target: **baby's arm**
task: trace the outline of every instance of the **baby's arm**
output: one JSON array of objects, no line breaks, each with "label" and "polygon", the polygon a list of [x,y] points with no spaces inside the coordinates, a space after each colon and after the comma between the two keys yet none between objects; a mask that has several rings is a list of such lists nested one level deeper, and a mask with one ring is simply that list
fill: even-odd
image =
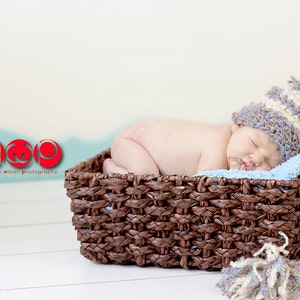
[{"label": "baby's arm", "polygon": [[228,169],[228,165],[226,153],[227,138],[226,137],[226,131],[222,130],[218,130],[217,133],[210,135],[210,139],[206,141],[205,145],[202,152],[197,168],[197,173],[204,171],[216,169]]},{"label": "baby's arm", "polygon": [[213,154],[210,156],[204,154],[199,161],[197,168],[197,173],[210,170],[217,169],[226,169],[227,167],[223,160],[219,159],[218,158],[218,157]]}]

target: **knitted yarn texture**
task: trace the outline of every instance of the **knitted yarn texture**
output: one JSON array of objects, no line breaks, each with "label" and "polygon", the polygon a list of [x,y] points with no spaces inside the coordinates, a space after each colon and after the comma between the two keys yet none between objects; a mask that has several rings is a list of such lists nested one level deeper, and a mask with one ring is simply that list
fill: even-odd
[{"label": "knitted yarn texture", "polygon": [[300,81],[293,77],[291,77],[284,88],[282,88],[275,86],[265,94],[265,96],[245,106],[239,111],[232,114],[232,121],[236,124],[253,127],[262,131],[267,134],[271,141],[279,147],[281,153],[281,157],[283,162],[292,157],[300,153],[299,143],[300,145]]},{"label": "knitted yarn texture", "polygon": [[[289,252],[285,249],[289,242],[287,237],[283,232],[279,232],[285,239],[285,244],[279,247],[271,243],[265,243],[261,249],[255,253],[253,258],[246,259],[242,258],[235,262],[231,262],[229,267],[222,269],[224,275],[221,280],[217,285],[222,290],[223,294],[232,299],[240,299],[271,300],[275,299],[282,300],[293,300],[300,299],[300,263],[286,258]],[[266,258],[260,258],[261,255]]]}]

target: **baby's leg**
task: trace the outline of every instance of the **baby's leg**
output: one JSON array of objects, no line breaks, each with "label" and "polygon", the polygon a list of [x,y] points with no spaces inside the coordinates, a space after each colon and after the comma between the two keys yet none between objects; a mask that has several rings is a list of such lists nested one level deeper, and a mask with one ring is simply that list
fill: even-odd
[{"label": "baby's leg", "polygon": [[112,145],[111,150],[111,159],[105,159],[103,166],[103,173],[125,173],[132,172],[136,174],[152,174],[159,175],[159,170],[157,165],[153,159],[150,154],[142,145],[135,141],[131,139],[123,137],[116,138]]}]

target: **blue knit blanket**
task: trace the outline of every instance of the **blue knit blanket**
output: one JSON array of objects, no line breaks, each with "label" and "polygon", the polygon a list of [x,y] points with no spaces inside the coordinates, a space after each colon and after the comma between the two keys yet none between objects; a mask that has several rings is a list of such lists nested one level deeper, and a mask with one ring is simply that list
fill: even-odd
[{"label": "blue knit blanket", "polygon": [[227,170],[223,169],[219,169],[200,172],[194,176],[200,176],[204,175],[210,177],[216,177],[237,178],[241,178],[264,179],[288,180],[296,179],[300,174],[300,153],[281,164],[269,171],[257,170],[249,171],[234,169]]}]

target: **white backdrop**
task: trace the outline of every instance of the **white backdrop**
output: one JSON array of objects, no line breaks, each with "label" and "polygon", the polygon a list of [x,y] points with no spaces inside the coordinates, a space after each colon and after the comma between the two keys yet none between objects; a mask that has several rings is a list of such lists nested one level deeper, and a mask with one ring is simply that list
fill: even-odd
[{"label": "white backdrop", "polygon": [[0,128],[16,131],[27,136],[60,139],[70,135],[88,139],[101,139],[132,120],[143,117],[174,117],[211,122],[229,122],[232,111],[262,94],[273,85],[284,83],[291,74],[300,79],[300,41],[299,37],[300,19],[300,0],[253,0],[249,1],[231,0],[181,0],[114,0],[109,1],[99,0],[25,0],[0,0]]}]

